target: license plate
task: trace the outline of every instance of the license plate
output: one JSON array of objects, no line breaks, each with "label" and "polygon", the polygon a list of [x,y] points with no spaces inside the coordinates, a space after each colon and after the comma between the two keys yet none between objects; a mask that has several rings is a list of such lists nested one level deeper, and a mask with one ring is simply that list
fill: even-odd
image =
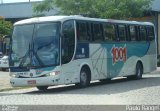
[{"label": "license plate", "polygon": [[36,80],[31,80],[27,81],[28,83],[28,85],[36,85]]}]

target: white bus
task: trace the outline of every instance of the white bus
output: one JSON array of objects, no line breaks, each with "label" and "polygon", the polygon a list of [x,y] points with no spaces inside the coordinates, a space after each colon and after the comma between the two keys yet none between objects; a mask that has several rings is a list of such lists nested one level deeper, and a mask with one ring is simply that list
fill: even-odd
[{"label": "white bus", "polygon": [[90,82],[94,80],[99,80],[104,81],[115,77],[119,77],[123,76],[132,78],[137,79],[141,79],[143,73],[148,73],[156,69],[157,65],[157,57],[156,40],[154,28],[154,24],[147,22],[125,21],[118,20],[104,19],[91,18],[79,16],[50,16],[48,17],[41,17],[28,19],[20,21],[15,23],[11,42],[11,51],[9,59],[10,65],[10,74],[11,78],[10,82],[13,87],[20,86],[34,86],[41,90],[46,90],[49,86],[58,85],[71,84],[75,84],[81,87],[89,86]]}]

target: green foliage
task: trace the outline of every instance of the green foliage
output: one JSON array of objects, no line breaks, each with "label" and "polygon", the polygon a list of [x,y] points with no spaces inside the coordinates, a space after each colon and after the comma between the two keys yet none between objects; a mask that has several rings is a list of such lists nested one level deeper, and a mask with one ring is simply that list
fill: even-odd
[{"label": "green foliage", "polygon": [[52,9],[53,9],[53,4],[54,4],[53,0],[45,0],[41,3],[39,3],[39,4],[34,6],[33,8],[34,12],[39,12],[48,11]]},{"label": "green foliage", "polygon": [[38,13],[45,11],[48,11],[55,8],[56,7],[58,7],[60,10],[59,14],[72,15],[78,15],[82,14],[86,16],[93,17],[107,18],[118,19],[123,19],[137,17],[142,17],[145,10],[149,10],[149,6],[152,1],[153,0],[44,0],[43,2],[35,6],[34,5],[34,10],[37,14]]},{"label": "green foliage", "polygon": [[7,21],[3,20],[5,19],[0,19],[0,38],[4,37],[6,35],[10,35],[11,33],[12,26],[11,22]]}]

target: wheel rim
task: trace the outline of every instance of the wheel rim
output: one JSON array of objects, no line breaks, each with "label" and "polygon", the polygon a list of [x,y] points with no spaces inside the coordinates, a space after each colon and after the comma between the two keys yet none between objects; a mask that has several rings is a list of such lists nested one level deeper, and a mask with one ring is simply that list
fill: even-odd
[{"label": "wheel rim", "polygon": [[84,86],[87,82],[87,76],[86,72],[82,72],[81,75],[81,81]]}]

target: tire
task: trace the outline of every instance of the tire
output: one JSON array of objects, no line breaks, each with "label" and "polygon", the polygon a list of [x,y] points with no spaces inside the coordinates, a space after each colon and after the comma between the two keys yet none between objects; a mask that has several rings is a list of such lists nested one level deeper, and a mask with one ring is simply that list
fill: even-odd
[{"label": "tire", "polygon": [[136,66],[135,73],[136,71],[135,75],[127,76],[127,79],[132,80],[138,80],[142,78],[143,70],[142,64],[139,62],[136,64]]},{"label": "tire", "polygon": [[47,91],[48,87],[49,86],[37,86],[37,89],[41,91]]},{"label": "tire", "polygon": [[80,83],[79,83],[75,85],[81,88],[84,88],[89,86],[90,84],[90,70],[88,68],[84,67],[83,67],[80,72]]},{"label": "tire", "polygon": [[137,80],[141,79],[142,78],[143,70],[143,69],[142,65],[139,61],[136,66],[136,74],[134,78]]}]

